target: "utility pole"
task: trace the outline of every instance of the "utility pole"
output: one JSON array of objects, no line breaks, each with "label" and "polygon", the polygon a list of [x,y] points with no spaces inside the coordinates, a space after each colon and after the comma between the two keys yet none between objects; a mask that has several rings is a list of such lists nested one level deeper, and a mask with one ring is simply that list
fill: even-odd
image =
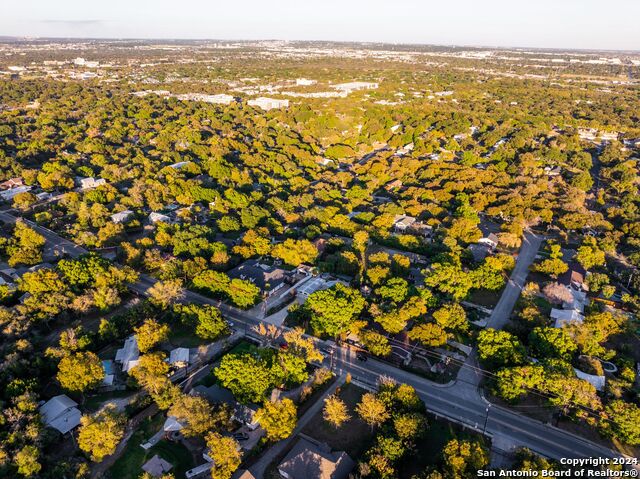
[{"label": "utility pole", "polygon": [[485,410],[486,418],[485,416],[485,421],[483,429],[483,435],[486,435],[486,430],[488,422],[489,414],[490,409],[492,405],[493,404],[489,403],[488,404]]}]

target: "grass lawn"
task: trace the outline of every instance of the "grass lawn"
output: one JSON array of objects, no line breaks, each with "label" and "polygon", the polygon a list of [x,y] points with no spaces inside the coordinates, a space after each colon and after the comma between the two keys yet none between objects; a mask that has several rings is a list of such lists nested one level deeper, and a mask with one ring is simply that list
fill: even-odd
[{"label": "grass lawn", "polygon": [[87,410],[92,411],[97,411],[101,404],[109,400],[122,398],[134,395],[136,391],[126,390],[120,391],[111,391],[87,397],[85,402],[83,405]]},{"label": "grass lawn", "polygon": [[161,414],[157,414],[152,418],[145,420],[129,440],[123,454],[108,471],[113,479],[138,479],[142,472],[141,466],[156,454],[173,465],[171,472],[176,478],[184,476],[186,471],[195,466],[190,452],[180,443],[176,443],[162,440],[146,452],[140,445],[158,431],[162,426],[165,417]]},{"label": "grass lawn", "polygon": [[501,296],[503,288],[496,291],[492,291],[484,289],[476,290],[472,291],[467,299],[469,302],[483,306],[487,308],[494,308]]},{"label": "grass lawn", "polygon": [[325,421],[321,411],[312,418],[310,422],[306,425],[302,432],[307,435],[328,444],[335,451],[345,451],[355,460],[364,453],[369,446],[374,435],[371,430],[357,415],[355,411],[355,407],[360,401],[362,396],[366,391],[359,387],[352,384],[345,384],[340,390],[338,395],[347,405],[351,419],[337,429]]}]

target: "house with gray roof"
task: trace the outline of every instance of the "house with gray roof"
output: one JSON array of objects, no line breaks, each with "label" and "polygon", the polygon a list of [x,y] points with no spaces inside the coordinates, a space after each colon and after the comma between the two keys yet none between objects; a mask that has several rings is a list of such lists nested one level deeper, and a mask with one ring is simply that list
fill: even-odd
[{"label": "house with gray roof", "polygon": [[281,476],[286,479],[346,479],[356,464],[345,451],[332,452],[327,445],[313,442],[305,438],[301,438],[283,460],[278,467],[278,471]]},{"label": "house with gray roof", "polygon": [[54,397],[39,407],[39,412],[45,425],[55,429],[64,434],[72,430],[80,424],[81,413],[77,407],[77,403],[65,395],[60,395]]}]

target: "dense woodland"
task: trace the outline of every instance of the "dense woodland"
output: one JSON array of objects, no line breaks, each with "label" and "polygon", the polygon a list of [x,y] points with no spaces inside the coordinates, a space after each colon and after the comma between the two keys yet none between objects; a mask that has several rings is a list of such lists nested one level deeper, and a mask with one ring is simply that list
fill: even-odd
[{"label": "dense woodland", "polygon": [[[290,271],[303,264],[342,281],[289,307],[286,350],[270,347],[276,333],[265,329],[261,346],[223,356],[211,374],[243,404],[259,404],[258,420],[266,433],[261,448],[292,434],[299,405],[288,399],[270,401],[272,389],[289,390],[304,384],[314,390],[331,381],[309,336],[340,341],[355,334],[368,354],[392,361],[396,347],[416,347],[430,354],[454,340],[477,348],[487,394],[506,405],[536,405],[630,452],[640,445],[638,365],[640,358],[640,184],[639,67],[631,65],[570,63],[573,54],[538,52],[539,69],[518,59],[519,52],[502,52],[499,58],[464,58],[447,49],[395,49],[342,45],[332,54],[304,54],[305,49],[330,46],[298,43],[289,50],[242,45],[235,50],[209,48],[206,43],[176,43],[166,49],[144,44],[95,43],[55,50],[35,43],[3,44],[3,50],[24,52],[0,59],[0,70],[23,64],[27,70],[0,77],[0,183],[17,177],[32,188],[3,203],[2,209],[58,233],[89,252],[77,258],[52,255],[44,237],[25,221],[4,224],[0,241],[2,266],[23,273],[13,287],[0,282],[0,477],[88,478],[90,469],[115,450],[129,419],[151,404],[188,424],[182,433],[207,444],[217,455],[212,477],[228,479],[243,461],[227,431],[233,430],[230,410],[184,392],[168,378],[167,345],[188,334],[204,345],[230,336],[232,329],[216,307],[183,301],[187,289],[247,312],[266,299],[256,283],[227,274],[246,260],[259,258]],[[428,432],[430,419],[412,387],[384,382],[350,411],[337,394],[325,403],[325,419],[337,429],[354,415],[374,431],[353,477],[396,478]],[[545,237],[509,324],[503,330],[483,329],[465,303],[489,297],[487,307],[493,307],[511,272],[524,235],[531,231]],[[85,407],[105,377],[101,362],[134,333],[142,356],[126,381],[127,390],[145,392],[124,410],[105,407],[96,412]],[[432,465],[414,478],[471,477],[488,462],[488,446],[476,437],[452,438]],[[285,98],[281,91],[322,92],[339,82],[374,81],[380,86],[335,98],[290,97],[289,107],[265,110],[247,105],[248,89],[281,84],[263,96]],[[72,442],[42,425],[38,403],[63,393],[75,398],[84,414]],[[584,271],[589,300],[583,321],[556,328],[549,319],[551,308],[572,299],[559,277],[576,268]],[[157,94],[133,95],[143,90],[234,95],[240,100],[221,105]],[[602,377],[602,360],[617,366],[601,391],[575,375],[574,368]],[[487,227],[500,240],[494,253],[477,260],[468,247],[487,235]],[[395,228],[398,215],[414,217],[433,233],[429,236]],[[159,280],[144,298],[129,290],[142,274]],[[523,468],[552,466],[524,451],[516,459]],[[105,179],[97,188],[78,189],[77,177]],[[110,65],[91,69],[71,63],[78,56]],[[68,74],[97,70],[99,75],[81,80]],[[313,86],[295,86],[296,77],[318,80]],[[172,219],[149,224],[152,211]],[[112,221],[112,214],[131,212],[124,222]]]}]

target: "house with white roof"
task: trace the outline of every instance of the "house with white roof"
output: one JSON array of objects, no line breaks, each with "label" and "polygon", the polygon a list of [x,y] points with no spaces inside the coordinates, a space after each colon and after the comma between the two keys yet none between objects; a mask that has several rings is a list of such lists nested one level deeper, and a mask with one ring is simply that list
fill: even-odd
[{"label": "house with white roof", "polygon": [[246,103],[250,106],[258,107],[264,110],[269,110],[277,108],[287,108],[289,105],[289,99],[276,99],[265,97],[260,97],[255,99],[250,100]]},{"label": "house with white roof", "polygon": [[160,213],[154,212],[153,212],[149,214],[148,218],[150,223],[154,224],[159,222],[170,223],[171,223],[171,220],[169,216]]},{"label": "house with white roof", "polygon": [[138,364],[139,360],[139,350],[136,337],[133,335],[126,339],[123,348],[117,350],[116,354],[115,361],[121,364],[123,372],[127,372]]},{"label": "house with white roof", "polygon": [[83,191],[93,189],[106,184],[106,180],[102,178],[97,179],[93,177],[76,177],[76,182],[80,190]]},{"label": "house with white roof", "polygon": [[554,327],[556,328],[560,328],[567,324],[574,323],[582,323],[584,320],[584,316],[579,312],[575,310],[568,310],[552,308],[551,312],[550,317],[555,320]]},{"label": "house with white roof", "polygon": [[170,365],[180,368],[188,366],[189,362],[189,349],[182,347],[180,348],[176,348],[170,351],[170,355],[168,359],[167,359]]},{"label": "house with white roof", "polygon": [[110,217],[113,223],[120,224],[120,223],[124,223],[130,219],[133,215],[133,211],[129,210],[124,210],[124,211],[113,214]]},{"label": "house with white roof", "polygon": [[0,191],[0,196],[3,200],[7,201],[11,201],[18,194],[30,191],[33,187],[25,185],[26,186],[20,186],[5,190]]},{"label": "house with white roof", "polygon": [[72,430],[80,424],[81,413],[77,407],[77,403],[65,395],[59,395],[51,399],[39,407],[39,412],[45,425],[55,429],[64,434]]}]

